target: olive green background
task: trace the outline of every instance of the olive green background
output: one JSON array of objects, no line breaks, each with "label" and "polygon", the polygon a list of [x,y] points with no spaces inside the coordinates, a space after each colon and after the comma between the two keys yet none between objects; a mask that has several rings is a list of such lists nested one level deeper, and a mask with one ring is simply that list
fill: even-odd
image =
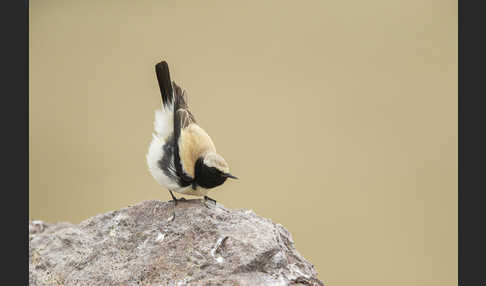
[{"label": "olive green background", "polygon": [[173,80],[188,90],[190,107],[199,123],[209,134],[239,180],[227,182],[209,194],[229,209],[250,209],[283,225],[292,233],[297,249],[315,266],[321,280],[328,286],[370,285],[457,285],[457,60],[457,2],[448,0],[286,1],[63,1],[30,0],[30,177],[29,218],[52,222],[67,221],[77,223],[94,215],[152,199],[169,200],[169,193],[157,184],[147,170],[145,155],[151,138],[154,110],[162,104],[153,66],[163,58],[169,62]]}]

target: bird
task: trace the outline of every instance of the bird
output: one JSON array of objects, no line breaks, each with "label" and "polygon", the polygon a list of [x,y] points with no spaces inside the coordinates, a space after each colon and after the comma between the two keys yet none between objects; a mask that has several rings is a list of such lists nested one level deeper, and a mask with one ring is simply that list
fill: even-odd
[{"label": "bird", "polygon": [[229,166],[223,157],[217,153],[214,143],[209,135],[196,121],[188,106],[188,98],[187,91],[170,79],[169,67],[166,61],[162,61],[154,65],[163,103],[160,108],[155,110],[154,129],[146,157],[149,172],[159,184],[168,190],[176,206],[179,200],[186,200],[183,198],[177,199],[172,192],[177,192],[181,194],[203,197],[205,204],[208,200],[216,203],[216,201],[206,195],[210,190],[221,185],[229,178],[234,179],[239,179],[230,173]]}]

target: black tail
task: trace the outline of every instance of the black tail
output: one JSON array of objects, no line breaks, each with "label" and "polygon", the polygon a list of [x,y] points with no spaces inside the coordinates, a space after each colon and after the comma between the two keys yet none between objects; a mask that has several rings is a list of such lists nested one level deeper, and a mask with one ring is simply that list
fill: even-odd
[{"label": "black tail", "polygon": [[169,105],[173,103],[173,90],[171,82],[169,70],[167,62],[163,61],[162,61],[155,66],[156,73],[162,97],[163,105],[165,106]]}]

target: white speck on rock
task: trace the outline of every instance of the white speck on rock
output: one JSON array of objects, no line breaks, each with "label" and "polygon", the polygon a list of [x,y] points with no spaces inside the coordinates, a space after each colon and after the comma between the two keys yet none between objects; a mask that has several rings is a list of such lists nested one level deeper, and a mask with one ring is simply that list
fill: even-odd
[{"label": "white speck on rock", "polygon": [[109,233],[109,235],[113,237],[114,236],[116,236],[116,232],[115,228],[112,228]]},{"label": "white speck on rock", "polygon": [[147,240],[143,240],[145,241],[141,244],[137,246],[137,249],[143,249],[146,245],[148,239],[145,239]]},{"label": "white speck on rock", "polygon": [[177,286],[183,286],[187,284],[187,282],[188,278],[184,278],[182,281],[178,281],[177,284]]},{"label": "white speck on rock", "polygon": [[225,237],[220,237],[217,241],[215,247],[211,249],[211,255],[218,263],[222,263],[224,261],[223,257],[219,256],[220,255],[216,256],[216,251],[220,246],[224,238]]},{"label": "white speck on rock", "polygon": [[175,218],[175,214],[173,213],[172,215],[168,217],[167,222],[173,221]]},{"label": "white speck on rock", "polygon": [[299,267],[295,264],[293,263],[289,265],[289,269],[292,271],[293,275],[292,279],[294,279],[298,277],[304,277],[308,278],[308,275],[307,275],[301,271]]},{"label": "white speck on rock", "polygon": [[116,216],[113,220],[115,224],[119,224],[120,222],[129,218],[128,214],[120,213],[116,215]]},{"label": "white speck on rock", "polygon": [[164,240],[165,236],[165,234],[161,233],[159,233],[156,238],[155,241],[158,242],[162,242]]}]

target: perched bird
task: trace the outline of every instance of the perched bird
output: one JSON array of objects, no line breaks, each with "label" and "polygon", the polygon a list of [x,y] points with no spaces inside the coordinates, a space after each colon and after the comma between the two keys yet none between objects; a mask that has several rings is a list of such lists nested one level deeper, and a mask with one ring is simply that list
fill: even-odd
[{"label": "perched bird", "polygon": [[195,196],[204,196],[204,200],[216,201],[206,196],[209,190],[222,184],[229,178],[238,179],[229,173],[229,166],[222,156],[217,153],[215,146],[209,135],[197,124],[193,115],[190,111],[187,104],[187,92],[171,80],[167,62],[163,61],[155,65],[156,74],[162,97],[162,108],[155,110],[154,133],[146,157],[149,170],[151,174],[159,184],[168,189],[176,205],[178,201],[172,191]]}]

